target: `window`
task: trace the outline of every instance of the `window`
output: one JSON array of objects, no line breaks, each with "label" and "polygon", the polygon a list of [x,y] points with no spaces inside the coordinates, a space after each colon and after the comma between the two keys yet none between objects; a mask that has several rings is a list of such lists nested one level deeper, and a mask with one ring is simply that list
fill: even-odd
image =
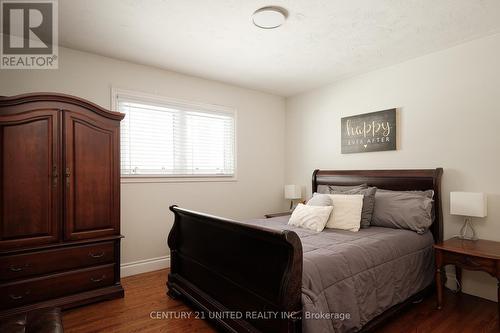
[{"label": "window", "polygon": [[161,98],[130,93],[114,92],[115,108],[126,115],[121,124],[121,176],[208,177],[230,177],[235,175],[235,112],[225,107],[169,100]]}]

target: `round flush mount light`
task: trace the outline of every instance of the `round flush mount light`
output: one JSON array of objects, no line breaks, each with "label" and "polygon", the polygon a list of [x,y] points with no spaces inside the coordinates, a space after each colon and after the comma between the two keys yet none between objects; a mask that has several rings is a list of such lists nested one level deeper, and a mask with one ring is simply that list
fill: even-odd
[{"label": "round flush mount light", "polygon": [[273,29],[278,27],[282,25],[285,21],[288,15],[288,11],[282,7],[274,6],[267,6],[259,9],[254,12],[252,17],[254,25],[260,28],[265,29]]}]

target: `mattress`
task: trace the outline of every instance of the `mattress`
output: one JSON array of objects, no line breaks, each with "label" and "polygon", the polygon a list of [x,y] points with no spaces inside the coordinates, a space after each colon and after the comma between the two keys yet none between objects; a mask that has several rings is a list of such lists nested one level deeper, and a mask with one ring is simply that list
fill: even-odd
[{"label": "mattress", "polygon": [[365,324],[391,307],[402,302],[431,284],[434,270],[433,239],[431,232],[420,234],[408,230],[377,227],[371,227],[354,232],[331,229],[326,229],[320,233],[287,225],[288,216],[269,219],[251,221],[247,223],[278,230],[290,229],[297,233],[301,240],[303,248],[303,270],[302,293],[303,315],[303,332],[311,333],[328,332],[356,332]]}]

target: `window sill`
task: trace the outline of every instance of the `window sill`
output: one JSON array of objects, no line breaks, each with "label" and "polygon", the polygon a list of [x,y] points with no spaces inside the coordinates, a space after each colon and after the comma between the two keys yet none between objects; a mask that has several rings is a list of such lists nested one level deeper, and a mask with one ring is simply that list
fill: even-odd
[{"label": "window sill", "polygon": [[185,177],[177,176],[179,177],[172,176],[168,177],[164,176],[121,176],[120,184],[135,183],[185,183],[208,182],[236,182],[237,180],[236,176],[214,176],[206,177],[208,176],[192,177]]}]

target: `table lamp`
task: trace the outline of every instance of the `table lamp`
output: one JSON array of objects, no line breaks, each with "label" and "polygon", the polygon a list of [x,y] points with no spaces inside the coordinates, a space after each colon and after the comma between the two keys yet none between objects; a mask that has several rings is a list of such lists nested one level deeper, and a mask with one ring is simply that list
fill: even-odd
[{"label": "table lamp", "polygon": [[[460,231],[459,238],[467,240],[477,240],[476,234],[471,221],[472,217],[487,217],[487,198],[484,193],[464,192],[450,192],[450,214],[455,215],[465,216],[463,225]],[[471,236],[468,235],[468,228],[471,232]]]},{"label": "table lamp", "polygon": [[294,200],[301,199],[302,197],[301,185],[285,185],[284,192],[285,199],[287,199],[291,200],[290,209],[290,211],[293,207]]}]

